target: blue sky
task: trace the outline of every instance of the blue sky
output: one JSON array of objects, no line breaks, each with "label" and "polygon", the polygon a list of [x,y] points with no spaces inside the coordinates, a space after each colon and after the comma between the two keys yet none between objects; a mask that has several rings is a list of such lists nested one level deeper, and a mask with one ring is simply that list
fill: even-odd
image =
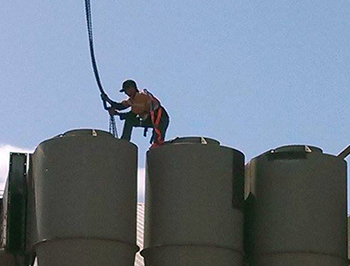
[{"label": "blue sky", "polygon": [[[171,122],[167,137],[195,135],[213,137],[223,144],[240,150],[246,154],[246,162],[265,151],[282,145],[297,144],[307,144],[321,147],[326,153],[337,154],[350,143],[350,86],[350,2],[345,0],[333,1],[318,0],[300,1],[258,1],[160,0],[92,1],[93,23],[96,55],[102,82],[109,96],[115,100],[125,99],[118,91],[123,80],[133,77],[141,88],[147,88],[159,98],[170,114]],[[14,0],[3,2],[0,11],[0,37],[1,123],[0,146],[11,145],[19,149],[32,150],[43,140],[71,129],[80,128],[108,129],[108,116],[102,107],[90,62],[85,18],[84,1],[25,1]],[[140,168],[144,168],[144,159],[149,139],[144,139],[140,128],[134,132],[132,141],[139,145]],[[123,126],[118,120],[119,134]]]}]

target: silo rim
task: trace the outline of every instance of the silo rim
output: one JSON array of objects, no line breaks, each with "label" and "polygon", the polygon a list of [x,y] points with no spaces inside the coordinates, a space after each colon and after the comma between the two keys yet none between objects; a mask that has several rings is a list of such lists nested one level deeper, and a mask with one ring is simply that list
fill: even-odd
[{"label": "silo rim", "polygon": [[[208,145],[211,147],[215,146],[218,147],[232,150],[236,153],[238,153],[244,158],[246,157],[245,156],[243,152],[239,150],[225,145],[221,145],[219,141],[212,138],[205,137],[201,136],[188,136],[184,137],[177,137],[171,140],[165,141],[162,145],[155,148],[156,149],[164,147],[168,147],[171,145],[175,146],[188,145]],[[147,153],[155,149],[151,147],[147,152]]]},{"label": "silo rim", "polygon": [[170,145],[168,144],[176,145],[180,145],[187,144],[185,145],[192,144],[200,144],[204,145],[208,144],[213,145],[220,145],[220,142],[212,138],[210,138],[202,136],[187,136],[185,137],[177,137],[171,140],[164,142],[164,145]]},{"label": "silo rim", "polygon": [[43,144],[50,141],[64,138],[85,137],[93,137],[91,138],[100,137],[104,137],[109,139],[126,143],[130,143],[133,146],[137,148],[137,145],[129,141],[117,138],[116,138],[110,133],[106,131],[97,129],[71,129],[73,130],[66,131],[66,132],[55,136],[45,140],[39,143],[38,147],[36,149],[42,144]]},{"label": "silo rim", "polygon": [[271,153],[283,153],[288,152],[286,153],[295,152],[310,153],[312,152],[323,153],[323,151],[322,149],[315,146],[307,145],[284,145],[286,146],[281,146],[272,150],[268,151]]},{"label": "silo rim", "polygon": [[113,135],[106,131],[97,129],[74,129],[70,130],[65,132],[66,133],[60,134],[53,138],[71,137],[91,136],[95,137],[100,136],[113,137]]}]

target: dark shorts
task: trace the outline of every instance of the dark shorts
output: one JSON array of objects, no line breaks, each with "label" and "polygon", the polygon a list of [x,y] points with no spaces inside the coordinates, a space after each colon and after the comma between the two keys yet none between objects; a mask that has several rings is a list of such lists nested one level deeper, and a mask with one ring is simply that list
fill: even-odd
[{"label": "dark shorts", "polygon": [[[134,127],[142,127],[146,129],[151,128],[153,129],[152,137],[151,138],[150,143],[154,142],[158,142],[157,141],[156,135],[150,115],[147,119],[143,120],[136,116],[137,115],[130,111],[131,112],[125,113],[122,118],[126,120],[125,121],[123,132],[121,138],[129,141],[131,137],[132,129]],[[167,129],[169,125],[169,116],[166,111],[163,107],[159,107],[162,108],[162,112],[158,128],[161,133],[161,140],[163,140],[164,141]],[[157,109],[154,113],[156,119],[157,119],[158,111]]]}]

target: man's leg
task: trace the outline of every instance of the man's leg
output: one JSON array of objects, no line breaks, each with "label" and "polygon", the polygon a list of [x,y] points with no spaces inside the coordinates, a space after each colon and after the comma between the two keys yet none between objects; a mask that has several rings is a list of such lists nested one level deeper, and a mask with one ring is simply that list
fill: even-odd
[{"label": "man's leg", "polygon": [[168,128],[169,122],[169,117],[165,109],[162,106],[162,111],[160,120],[156,131],[154,127],[153,129],[151,142],[153,141],[155,144],[160,145],[164,142],[167,128]]},{"label": "man's leg", "polygon": [[[141,123],[141,127],[147,128],[151,128],[153,129],[153,125],[150,117],[146,118],[148,119],[142,121]],[[154,130],[152,130],[152,135],[150,140],[150,144],[152,143],[153,139],[153,132]]]},{"label": "man's leg", "polygon": [[166,132],[169,125],[170,120],[169,117],[169,116],[164,108],[163,109],[163,110],[160,122],[159,127],[161,134],[161,138],[163,142],[165,139]]},{"label": "man's leg", "polygon": [[140,124],[139,120],[136,116],[135,114],[130,111],[130,112],[127,113],[123,115],[123,118],[125,118],[124,126],[123,131],[121,138],[122,139],[129,141],[130,141],[133,127],[139,126]]}]

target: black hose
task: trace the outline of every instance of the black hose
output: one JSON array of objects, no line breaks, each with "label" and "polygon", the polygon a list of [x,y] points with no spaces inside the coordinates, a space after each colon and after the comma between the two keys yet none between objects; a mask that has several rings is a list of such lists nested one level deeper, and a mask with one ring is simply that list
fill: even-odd
[{"label": "black hose", "polygon": [[[97,84],[101,94],[105,94],[99,74],[96,60],[94,50],[93,39],[92,22],[91,9],[91,5],[90,0],[85,0],[85,5],[86,17],[87,25],[89,40],[90,54],[92,65],[93,70]],[[112,136],[118,137],[117,132],[114,116],[110,115],[110,127],[109,131],[114,135]],[[108,109],[107,104],[105,100],[103,100],[103,105],[105,110],[107,110]]]},{"label": "black hose", "polygon": [[95,57],[93,41],[92,22],[91,11],[91,7],[90,0],[85,0],[85,4],[86,16],[87,26],[89,39],[90,53],[92,64],[93,69],[95,76],[96,81],[101,94],[105,94],[99,75],[98,69]]}]

